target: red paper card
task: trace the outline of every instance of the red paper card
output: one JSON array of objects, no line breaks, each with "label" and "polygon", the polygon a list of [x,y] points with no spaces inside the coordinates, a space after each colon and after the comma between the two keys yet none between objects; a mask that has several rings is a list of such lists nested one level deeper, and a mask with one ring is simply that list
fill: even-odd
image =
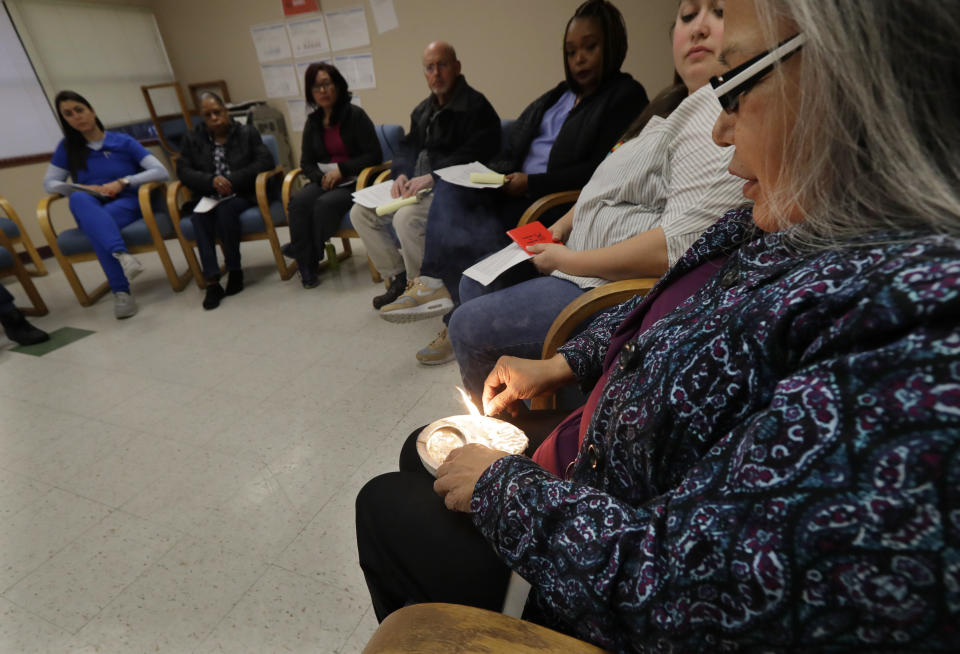
[{"label": "red paper card", "polygon": [[314,12],[318,10],[317,0],[282,0],[284,14],[290,16],[305,13]]},{"label": "red paper card", "polygon": [[509,230],[506,233],[529,254],[534,254],[527,249],[527,246],[539,243],[548,243],[561,242],[554,238],[550,231],[538,221],[534,221],[525,225]]}]

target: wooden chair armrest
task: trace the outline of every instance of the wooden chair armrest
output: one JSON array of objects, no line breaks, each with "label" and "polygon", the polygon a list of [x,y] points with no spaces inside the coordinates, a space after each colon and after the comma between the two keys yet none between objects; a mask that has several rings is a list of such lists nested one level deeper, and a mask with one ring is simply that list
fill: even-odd
[{"label": "wooden chair armrest", "polygon": [[17,213],[12,206],[4,197],[0,196],[0,208],[7,217],[14,222],[18,229],[21,236],[26,232],[23,224]]},{"label": "wooden chair armrest", "polygon": [[397,654],[413,652],[420,654],[447,654],[454,651],[460,654],[487,654],[493,652],[514,652],[520,654],[532,654],[550,652],[569,654],[603,654],[605,650],[539,625],[482,609],[451,604],[431,603],[410,605],[394,612],[385,619],[363,650],[364,654]]},{"label": "wooden chair armrest", "polygon": [[167,184],[166,203],[172,219],[175,215],[177,219],[182,218],[181,209],[185,203],[192,199],[193,193],[180,179]]},{"label": "wooden chair armrest", "polygon": [[259,173],[255,182],[256,196],[263,220],[269,227],[273,227],[272,217],[270,211],[270,201],[267,195],[267,185],[270,179],[278,175],[283,175],[285,170],[282,166],[278,166],[271,170]]},{"label": "wooden chair armrest", "polygon": [[286,174],[283,180],[281,194],[283,208],[288,221],[289,223],[289,215],[288,210],[290,198],[292,192],[293,184],[297,177],[303,174],[302,168],[297,167],[293,169]]},{"label": "wooden chair armrest", "polygon": [[8,250],[8,251],[13,257],[15,261],[15,268],[17,263],[19,263],[19,259],[16,255],[16,251],[14,249],[14,245],[13,243],[3,230],[0,230],[0,246]]},{"label": "wooden chair armrest", "polygon": [[154,192],[158,192],[165,196],[167,191],[165,182],[154,181],[143,184],[138,189],[138,199],[144,221],[156,242],[162,242],[163,238],[157,225],[151,196]]},{"label": "wooden chair armrest", "polygon": [[390,179],[391,173],[391,169],[387,169],[380,172],[373,180],[371,185],[379,184]]},{"label": "wooden chair armrest", "polygon": [[522,215],[519,220],[517,226],[522,226],[530,222],[538,220],[547,211],[555,207],[567,204],[572,204],[576,202],[580,194],[580,190],[573,190],[549,194],[540,198],[532,203]]},{"label": "wooden chair armrest", "polygon": [[552,357],[560,346],[564,344],[577,326],[590,316],[606,308],[622,303],[636,295],[645,295],[656,283],[659,279],[650,277],[615,281],[590,290],[569,303],[551,324],[544,342],[542,353],[543,360]]},{"label": "wooden chair armrest", "polygon": [[356,187],[358,190],[373,185],[375,176],[381,173],[385,170],[389,171],[393,161],[386,161],[379,164],[368,167],[362,170],[358,176]]},{"label": "wooden chair armrest", "polygon": [[182,238],[180,223],[182,216],[181,210],[184,204],[192,198],[193,193],[180,179],[167,185],[166,202],[171,221],[175,231],[179,238]]},{"label": "wooden chair armrest", "polygon": [[43,233],[49,245],[53,248],[56,244],[56,234],[50,216],[50,206],[56,201],[65,197],[59,194],[51,194],[41,199],[38,204],[37,209],[37,218]]},{"label": "wooden chair armrest", "polygon": [[[563,345],[577,326],[594,314],[602,310],[626,301],[636,295],[645,295],[657,282],[659,278],[639,278],[612,282],[590,290],[568,304],[552,323],[544,340],[541,357],[547,359],[555,355],[559,347]],[[532,398],[530,407],[535,410],[556,409],[555,395],[548,394]]]}]

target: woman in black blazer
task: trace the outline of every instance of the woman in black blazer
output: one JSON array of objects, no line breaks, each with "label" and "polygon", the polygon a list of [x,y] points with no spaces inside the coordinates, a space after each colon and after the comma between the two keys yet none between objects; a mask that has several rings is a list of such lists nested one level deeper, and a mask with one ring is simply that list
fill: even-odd
[{"label": "woman in black blazer", "polygon": [[350,102],[351,96],[346,80],[335,66],[324,63],[313,63],[306,70],[304,85],[307,105],[314,111],[307,117],[303,132],[300,164],[304,174],[311,182],[292,196],[289,205],[291,244],[288,251],[297,261],[303,288],[313,288],[319,284],[319,263],[324,256],[325,244],[339,228],[343,215],[351,208],[356,176],[366,167],[379,163],[382,158],[381,148],[372,122],[364,111]]},{"label": "woman in black blazer", "polygon": [[[224,296],[239,293],[244,285],[240,259],[240,214],[256,204],[255,184],[257,175],[274,167],[273,158],[254,127],[233,122],[220,96],[208,92],[201,96],[200,109],[204,122],[187,135],[176,164],[179,178],[197,197],[208,199],[199,208],[214,200],[218,203],[207,211],[197,212],[197,201],[184,208],[193,212],[191,217],[203,272],[207,285],[202,307],[209,310],[218,307]],[[220,274],[215,247],[217,237],[220,241],[229,275],[225,291],[219,284]]]}]

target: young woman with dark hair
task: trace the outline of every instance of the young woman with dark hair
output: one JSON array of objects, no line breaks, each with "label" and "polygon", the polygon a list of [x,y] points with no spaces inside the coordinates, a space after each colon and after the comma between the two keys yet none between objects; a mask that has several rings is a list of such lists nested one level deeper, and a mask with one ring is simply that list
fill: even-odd
[{"label": "young woman with dark hair", "polygon": [[[194,212],[195,201],[185,207],[191,218],[204,276],[207,283],[203,306],[207,311],[216,308],[224,297],[243,291],[244,283],[240,260],[241,231],[239,217],[243,211],[256,205],[255,182],[258,174],[273,168],[273,160],[258,131],[251,125],[242,125],[232,120],[222,100],[217,94],[207,92],[201,96],[200,108],[203,119],[185,139],[177,165],[178,176],[197,198],[209,197],[220,201],[208,211],[201,213]],[[225,290],[219,283],[220,274],[215,247],[219,237],[229,275]]]},{"label": "young woman with dark hair", "polygon": [[300,167],[311,183],[294,194],[289,204],[291,243],[287,250],[297,261],[303,288],[315,288],[319,283],[319,263],[324,256],[325,244],[337,230],[344,215],[352,205],[353,180],[364,168],[379,163],[382,157],[380,145],[372,122],[362,108],[352,104],[347,82],[335,66],[324,63],[313,63],[306,69],[304,85],[307,104],[312,110],[305,123],[302,139]]},{"label": "young woman with dark hair", "polygon": [[[115,317],[119,319],[131,317],[137,312],[137,305],[130,291],[129,280],[142,272],[143,265],[129,253],[120,233],[120,229],[142,217],[136,188],[146,182],[168,180],[168,172],[161,162],[134,139],[126,134],[106,131],[89,102],[76,92],[65,90],[57,94],[54,102],[65,137],[58,145],[43,180],[44,191],[69,196],[69,205],[79,227],[90,240],[114,294]],[[68,175],[81,189],[65,184]]]}]

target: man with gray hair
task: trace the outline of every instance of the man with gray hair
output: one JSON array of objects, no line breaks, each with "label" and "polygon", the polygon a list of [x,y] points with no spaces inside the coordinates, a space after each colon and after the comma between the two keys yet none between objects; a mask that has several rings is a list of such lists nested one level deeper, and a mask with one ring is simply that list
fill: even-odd
[{"label": "man with gray hair", "polygon": [[[432,94],[415,107],[411,115],[411,126],[392,165],[393,186],[390,194],[395,198],[408,198],[421,193],[420,202],[402,207],[393,215],[377,216],[375,211],[355,203],[351,211],[351,220],[364,243],[374,265],[387,281],[387,292],[372,299],[376,310],[396,300],[406,289],[408,279],[418,276],[424,252],[426,223],[432,197],[427,192],[434,185],[433,170],[490,158],[498,151],[500,142],[500,121],[497,113],[484,96],[467,84],[454,48],[448,43],[436,40],[428,45],[423,54],[423,72]],[[417,301],[446,303],[452,307],[449,295],[441,284],[434,292],[417,296]],[[388,227],[391,223],[400,242],[399,250]]]}]

